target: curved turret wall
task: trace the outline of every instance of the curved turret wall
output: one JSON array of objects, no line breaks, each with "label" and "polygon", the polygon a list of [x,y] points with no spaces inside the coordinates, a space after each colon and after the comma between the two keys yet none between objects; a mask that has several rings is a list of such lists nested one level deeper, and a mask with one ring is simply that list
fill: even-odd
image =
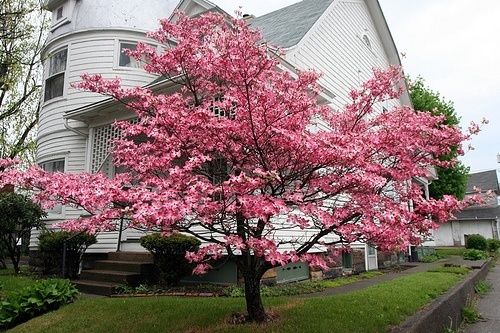
[{"label": "curved turret wall", "polygon": [[[178,1],[167,0],[139,1],[124,0],[120,1],[110,0],[57,0],[48,2],[48,8],[53,11],[53,20],[52,29],[42,54],[44,61],[44,83],[39,116],[37,156],[38,163],[43,166],[55,167],[55,161],[64,166],[64,172],[78,173],[89,170],[88,152],[89,146],[89,121],[85,123],[70,119],[65,119],[65,115],[74,110],[86,108],[106,98],[97,94],[81,91],[70,85],[79,81],[82,73],[101,74],[106,78],[120,77],[124,86],[145,86],[157,78],[147,73],[134,63],[124,63],[121,58],[121,51],[124,43],[135,45],[138,41],[153,42],[145,37],[145,32],[158,29],[158,19],[170,16]],[[67,207],[49,213],[49,219],[61,220],[74,218],[82,213]]]}]

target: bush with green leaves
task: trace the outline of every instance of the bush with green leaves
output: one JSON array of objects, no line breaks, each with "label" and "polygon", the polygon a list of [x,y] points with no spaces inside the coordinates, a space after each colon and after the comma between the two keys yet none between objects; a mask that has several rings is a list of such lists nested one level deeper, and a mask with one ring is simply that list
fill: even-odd
[{"label": "bush with green leaves", "polygon": [[170,285],[174,285],[178,284],[181,278],[191,274],[193,268],[193,264],[189,263],[185,257],[187,251],[198,251],[201,242],[196,238],[178,233],[173,234],[169,237],[164,236],[159,233],[154,233],[152,234],[141,237],[140,242],[141,245],[153,254],[155,263],[160,271],[160,278],[161,282]]},{"label": "bush with green leaves", "polygon": [[492,238],[488,239],[487,240],[487,249],[489,252],[496,253],[500,247],[500,240],[496,239],[490,239]]},{"label": "bush with green leaves", "polygon": [[429,263],[434,262],[442,258],[441,257],[439,254],[435,253],[432,253],[427,255],[419,259],[422,262]]},{"label": "bush with green leaves", "polygon": [[463,259],[468,260],[480,260],[487,259],[489,256],[487,252],[485,251],[474,249],[469,249],[463,252]]},{"label": "bush with green leaves", "polygon": [[466,249],[473,249],[485,251],[487,248],[487,242],[485,237],[481,235],[477,234],[472,234],[467,237],[466,246],[465,244]]},{"label": "bush with green leaves", "polygon": [[0,323],[9,328],[35,317],[50,311],[56,310],[66,304],[73,302],[76,297],[80,294],[76,287],[66,279],[45,279],[25,288],[19,292],[12,292],[8,295],[6,300],[0,303]]},{"label": "bush with green leaves", "polygon": [[86,250],[89,246],[95,244],[97,240],[95,235],[91,235],[87,233],[78,233],[63,231],[55,231],[52,230],[41,233],[39,236],[39,248],[40,256],[43,262],[43,274],[59,274],[62,272],[63,260],[63,245],[66,240],[66,272],[65,276],[71,278],[76,278],[78,275],[81,261]]},{"label": "bush with green leaves", "polygon": [[6,193],[0,193],[0,245],[2,256],[7,256],[11,259],[15,273],[19,272],[19,263],[22,250],[22,247],[18,245],[22,240],[26,240],[33,228],[44,228],[43,218],[46,214],[39,205],[34,203],[28,196],[12,192]]}]

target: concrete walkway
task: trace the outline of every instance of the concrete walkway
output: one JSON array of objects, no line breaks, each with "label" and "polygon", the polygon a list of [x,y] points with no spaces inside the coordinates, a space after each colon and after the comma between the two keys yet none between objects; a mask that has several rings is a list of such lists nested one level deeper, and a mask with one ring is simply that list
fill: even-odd
[{"label": "concrete walkway", "polygon": [[491,284],[493,288],[488,294],[479,296],[477,307],[478,312],[482,316],[482,320],[476,323],[464,325],[460,332],[467,333],[496,333],[500,332],[500,267],[496,266],[491,268],[485,281]]}]

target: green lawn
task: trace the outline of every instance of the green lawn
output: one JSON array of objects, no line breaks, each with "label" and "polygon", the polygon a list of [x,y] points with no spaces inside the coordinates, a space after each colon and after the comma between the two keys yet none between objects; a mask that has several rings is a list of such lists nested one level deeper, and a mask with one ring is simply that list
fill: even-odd
[{"label": "green lawn", "polygon": [[11,268],[4,270],[0,270],[0,287],[1,285],[0,294],[0,299],[5,299],[8,293],[12,291],[19,291],[25,287],[34,283],[35,281],[34,276],[19,274],[21,275],[14,275],[14,270]]},{"label": "green lawn", "polygon": [[245,308],[244,300],[240,298],[175,298],[171,297],[145,298],[105,298],[80,300],[57,311],[34,319],[9,331],[13,333],[18,332],[34,333],[43,332],[107,332],[193,332],[329,332],[334,328],[336,333],[349,332],[383,332],[403,321],[408,316],[416,312],[436,297],[445,292],[463,277],[459,274],[438,271],[414,274],[380,284],[358,291],[335,296],[308,299],[286,298],[265,298],[265,305],[268,311],[278,316],[276,322],[264,325],[232,325],[225,322],[233,312],[242,312]]},{"label": "green lawn", "polygon": [[464,247],[436,247],[435,249],[436,253],[443,257],[446,257],[451,255],[455,255],[462,256],[465,249]]}]

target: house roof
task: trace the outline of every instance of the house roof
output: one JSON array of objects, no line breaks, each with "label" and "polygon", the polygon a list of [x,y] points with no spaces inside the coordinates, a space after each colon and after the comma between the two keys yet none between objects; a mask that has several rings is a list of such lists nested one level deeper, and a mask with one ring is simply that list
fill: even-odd
[{"label": "house roof", "polygon": [[[465,220],[469,221],[473,220],[486,219],[488,220],[500,218],[500,207],[497,198],[487,198],[487,203],[480,205],[476,205],[469,207],[458,213],[455,216],[457,220]],[[490,190],[498,194],[500,193],[496,169],[487,171],[470,174],[469,176],[466,193],[469,194],[475,194],[478,192],[473,188],[478,187],[484,192]]]},{"label": "house roof", "polygon": [[490,190],[499,193],[500,191],[498,179],[496,170],[490,170],[482,172],[470,174],[469,177],[466,193],[470,194],[475,192],[474,187],[479,187],[482,191],[486,191]]},{"label": "house roof", "polygon": [[464,210],[454,215],[457,220],[468,220],[466,221],[475,220],[491,220],[496,219],[500,217],[500,206],[493,207],[489,207],[485,208],[479,207],[472,207]]},{"label": "house roof", "polygon": [[269,43],[279,46],[283,48],[288,48],[298,44],[301,40],[317,21],[331,4],[334,0],[304,0],[302,1],[259,17],[251,19],[249,23],[251,26],[258,27],[263,35]]}]

